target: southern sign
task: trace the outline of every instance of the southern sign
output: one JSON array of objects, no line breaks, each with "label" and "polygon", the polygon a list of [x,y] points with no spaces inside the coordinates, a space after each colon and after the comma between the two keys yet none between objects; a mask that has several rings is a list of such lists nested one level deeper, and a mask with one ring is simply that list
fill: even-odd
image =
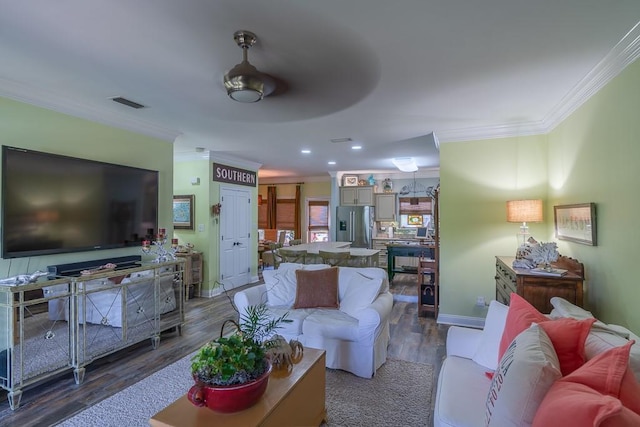
[{"label": "southern sign", "polygon": [[213,163],[213,181],[229,183],[248,186],[252,187],[256,187],[257,181],[257,176],[256,172],[216,163]]}]

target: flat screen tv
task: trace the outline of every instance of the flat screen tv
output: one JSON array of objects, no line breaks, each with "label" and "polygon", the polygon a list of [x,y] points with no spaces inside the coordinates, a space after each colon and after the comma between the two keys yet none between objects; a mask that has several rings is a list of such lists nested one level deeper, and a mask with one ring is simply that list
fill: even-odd
[{"label": "flat screen tv", "polygon": [[138,246],[147,237],[153,236],[158,227],[158,171],[148,170],[4,146],[2,150],[2,258],[12,258]]}]

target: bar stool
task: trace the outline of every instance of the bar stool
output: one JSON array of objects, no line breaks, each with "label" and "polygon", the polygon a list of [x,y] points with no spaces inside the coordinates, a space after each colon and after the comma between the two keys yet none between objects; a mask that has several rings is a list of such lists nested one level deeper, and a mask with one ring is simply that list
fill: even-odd
[{"label": "bar stool", "polygon": [[319,250],[319,256],[321,257],[324,264],[328,264],[332,266],[348,266],[351,258],[350,252],[335,252],[325,251]]},{"label": "bar stool", "polygon": [[281,248],[276,251],[281,258],[281,262],[294,263],[298,263],[305,264],[307,254],[307,250],[293,250]]}]

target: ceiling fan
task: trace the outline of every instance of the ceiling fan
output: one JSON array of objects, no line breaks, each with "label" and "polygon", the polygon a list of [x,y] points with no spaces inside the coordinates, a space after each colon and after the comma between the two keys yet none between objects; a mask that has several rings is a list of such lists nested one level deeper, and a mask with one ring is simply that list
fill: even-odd
[{"label": "ceiling fan", "polygon": [[261,72],[248,62],[247,56],[248,49],[256,43],[257,37],[254,33],[244,30],[239,30],[234,33],[234,39],[243,52],[243,60],[226,73],[224,77],[224,83],[228,96],[235,101],[249,103],[256,102],[274,93],[278,85],[281,86],[280,81],[269,75]]}]

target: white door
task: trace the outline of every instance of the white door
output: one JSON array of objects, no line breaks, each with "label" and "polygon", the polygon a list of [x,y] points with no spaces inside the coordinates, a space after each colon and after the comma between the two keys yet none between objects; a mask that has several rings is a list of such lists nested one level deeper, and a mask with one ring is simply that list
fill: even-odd
[{"label": "white door", "polygon": [[251,206],[250,201],[250,191],[241,189],[222,187],[221,192],[220,239],[220,279],[226,290],[250,283],[250,244],[251,240],[250,231]]}]

